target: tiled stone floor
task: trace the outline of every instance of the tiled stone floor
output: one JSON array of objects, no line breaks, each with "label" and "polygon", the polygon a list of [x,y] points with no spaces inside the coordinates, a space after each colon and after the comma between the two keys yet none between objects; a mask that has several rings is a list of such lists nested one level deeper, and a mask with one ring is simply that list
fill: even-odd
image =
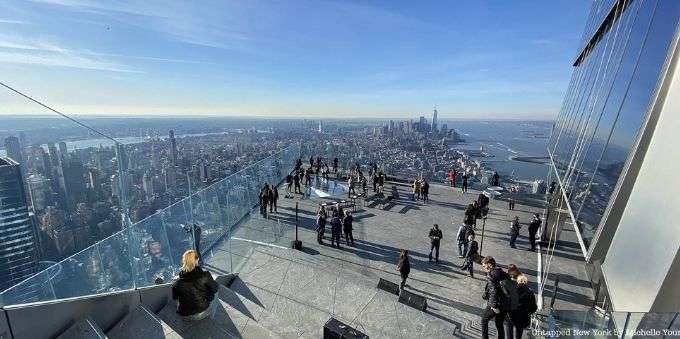
[{"label": "tiled stone floor", "polygon": [[[429,203],[410,201],[410,187],[391,182],[386,185],[386,194],[396,197],[383,207],[370,198],[354,212],[354,235],[357,246],[337,248],[317,244],[314,221],[316,208],[320,202],[330,202],[333,197],[323,198],[313,195],[311,199],[297,195],[279,200],[278,212],[264,218],[255,211],[252,217],[235,231],[231,239],[218,244],[206,259],[208,268],[219,271],[238,271],[243,282],[253,291],[262,292],[271,304],[266,308],[270,316],[284,319],[305,337],[318,337],[323,323],[332,315],[365,331],[372,337],[450,337],[452,328],[478,321],[485,302],[480,298],[485,281],[481,267],[475,266],[476,278],[470,278],[458,268],[462,261],[457,256],[455,235],[466,204],[476,198],[479,192],[473,191],[463,194],[460,190],[432,184]],[[483,255],[493,255],[503,267],[514,262],[529,277],[532,289],[537,290],[537,253],[526,251],[528,244],[526,224],[514,250],[508,246],[509,222],[516,214],[524,224],[537,209],[517,204],[515,211],[508,211],[507,204],[501,201],[492,201],[488,217],[484,224]],[[560,255],[573,250],[561,247],[552,260],[549,281],[559,274],[561,280],[556,306],[562,309],[585,309],[590,302],[590,290],[577,254]],[[412,267],[407,289],[428,298],[428,312],[423,313],[396,302],[396,297],[375,289],[379,278],[400,281],[395,267],[400,249],[409,249]],[[429,245],[428,232],[433,223],[438,223],[444,234],[439,264],[428,262]],[[289,250],[294,233],[296,203],[298,207],[298,235],[304,246],[304,252]],[[480,219],[476,239],[481,243],[482,223]],[[266,317],[257,322],[266,322]]]}]

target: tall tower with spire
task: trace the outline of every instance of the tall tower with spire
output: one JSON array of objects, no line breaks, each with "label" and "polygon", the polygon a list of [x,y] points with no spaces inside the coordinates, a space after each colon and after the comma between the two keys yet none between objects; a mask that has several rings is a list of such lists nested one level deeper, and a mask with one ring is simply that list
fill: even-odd
[{"label": "tall tower with spire", "polygon": [[436,104],[433,111],[433,115],[431,129],[432,132],[436,132],[437,130],[437,118],[438,112],[436,106]]}]

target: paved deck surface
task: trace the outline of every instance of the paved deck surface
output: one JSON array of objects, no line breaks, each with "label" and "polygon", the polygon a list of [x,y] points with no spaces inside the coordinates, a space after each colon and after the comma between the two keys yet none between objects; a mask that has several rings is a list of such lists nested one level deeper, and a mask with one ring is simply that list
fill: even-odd
[{"label": "paved deck surface", "polygon": [[[431,326],[445,333],[455,326],[474,327],[486,303],[480,298],[484,285],[484,274],[479,266],[475,267],[475,278],[470,278],[459,269],[462,262],[457,256],[455,236],[466,205],[478,196],[478,191],[462,192],[445,186],[431,185],[430,202],[410,201],[410,187],[390,181],[385,188],[386,194],[396,198],[383,207],[369,197],[365,207],[358,206],[354,214],[354,228],[355,248],[344,245],[339,249],[316,243],[315,214],[319,202],[330,202],[339,197],[323,198],[313,195],[311,199],[297,195],[279,200],[278,212],[264,218],[254,211],[253,216],[235,231],[231,239],[218,244],[206,261],[211,270],[239,271],[247,284],[274,296],[273,309],[284,315],[296,314],[295,322],[301,332],[316,333],[322,323],[332,315],[366,330],[373,337],[425,334],[422,328],[409,332],[399,328],[436,320],[438,325]],[[502,267],[515,263],[530,279],[530,286],[535,292],[538,288],[538,254],[526,250],[528,244],[526,224],[537,208],[517,204],[515,211],[508,211],[506,202],[492,201],[484,229],[482,255],[493,255]],[[552,281],[559,275],[561,284],[556,297],[556,308],[582,310],[591,304],[590,289],[573,243],[567,242],[564,247],[558,247],[550,262],[551,270],[544,298],[547,305],[552,294]],[[428,312],[416,321],[404,318],[407,313],[394,308],[402,305],[392,302],[384,306],[370,300],[385,302],[383,297],[376,299],[378,277],[398,283],[400,279],[395,267],[400,249],[409,249],[412,268],[407,289],[428,298]],[[443,236],[439,264],[428,262],[429,245],[428,232],[433,223],[439,223]],[[510,221],[516,214],[524,225],[515,250],[508,246]],[[303,253],[286,249],[294,237],[295,207],[298,203],[299,238],[305,248]],[[477,231],[477,241],[481,243],[482,223],[480,219]],[[391,330],[395,325],[398,332]]]}]

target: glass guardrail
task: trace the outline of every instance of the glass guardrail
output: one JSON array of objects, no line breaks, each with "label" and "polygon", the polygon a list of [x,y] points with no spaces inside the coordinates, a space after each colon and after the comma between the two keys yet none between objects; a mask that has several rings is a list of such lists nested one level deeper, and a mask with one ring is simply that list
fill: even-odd
[{"label": "glass guardrail", "polygon": [[[202,254],[210,251],[214,244],[229,238],[241,221],[259,203],[259,192],[264,183],[277,184],[283,181],[300,156],[300,145],[293,145],[215,183],[142,220],[43,270],[0,294],[0,306],[53,300],[125,290],[152,285],[161,281],[170,281],[179,272],[181,255],[187,250],[194,248],[195,241],[192,226],[197,224],[201,229],[200,247]],[[219,269],[223,272],[233,272],[233,261],[229,257]],[[228,251],[225,256],[232,256]]]}]

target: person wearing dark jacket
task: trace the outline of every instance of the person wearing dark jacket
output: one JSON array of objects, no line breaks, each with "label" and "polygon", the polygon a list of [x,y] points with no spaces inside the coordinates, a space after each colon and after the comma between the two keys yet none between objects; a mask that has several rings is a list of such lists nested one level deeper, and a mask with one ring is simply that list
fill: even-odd
[{"label": "person wearing dark jacket", "polygon": [[182,257],[182,267],[179,275],[179,279],[175,281],[172,287],[172,299],[178,302],[176,312],[185,320],[193,321],[203,319],[211,315],[211,305],[215,295],[218,291],[218,286],[209,271],[204,271],[198,264],[198,256],[195,250],[187,250]]},{"label": "person wearing dark jacket", "polygon": [[535,213],[533,219],[528,226],[530,247],[529,251],[535,251],[536,249],[536,236],[542,222],[538,213]]},{"label": "person wearing dark jacket", "polygon": [[466,251],[464,255],[464,263],[461,269],[465,271],[466,269],[468,272],[470,277],[474,279],[474,273],[473,268],[475,260],[479,254],[479,249],[478,244],[475,240],[475,235],[473,233],[468,235],[468,240],[467,247]]},{"label": "person wearing dark jacket", "polygon": [[499,339],[505,339],[504,321],[505,317],[505,313],[503,310],[504,294],[499,282],[511,279],[501,268],[497,267],[494,257],[487,256],[482,261],[482,266],[487,272],[486,284],[482,298],[487,301],[487,306],[481,316],[481,324],[482,338],[487,339],[489,322],[493,319],[497,330]]},{"label": "person wearing dark jacket", "polygon": [[321,206],[317,214],[316,223],[317,221],[317,241],[319,244],[323,244],[323,238],[325,231],[326,220],[327,216],[326,211],[324,206]]},{"label": "person wearing dark jacket", "polygon": [[354,240],[352,232],[353,230],[353,217],[350,212],[351,211],[347,210],[342,221],[343,227],[343,231],[345,235],[346,244],[350,247],[350,240],[351,242],[351,246],[354,246]]},{"label": "person wearing dark jacket", "polygon": [[431,263],[432,259],[432,255],[434,249],[435,252],[435,262],[438,263],[439,254],[440,242],[443,236],[443,232],[439,228],[438,224],[434,224],[432,229],[431,229],[429,233],[429,237],[431,242],[431,247],[429,255],[429,260]]},{"label": "person wearing dark jacket", "polygon": [[521,226],[519,222],[519,217],[515,216],[510,226],[510,247],[512,248],[516,248],[515,243],[520,231]]},{"label": "person wearing dark jacket", "polygon": [[295,190],[294,188],[294,193],[302,193],[301,189],[300,180],[300,175],[297,171],[293,178],[294,182]]},{"label": "person wearing dark jacket", "polygon": [[269,206],[269,213],[273,213],[274,207],[274,189],[273,185],[271,185],[267,193],[267,199]]},{"label": "person wearing dark jacket", "polygon": [[465,193],[468,191],[468,175],[466,172],[463,174],[462,181],[462,192]]},{"label": "person wearing dark jacket", "polygon": [[260,212],[265,219],[267,216],[267,208],[269,196],[269,187],[266,183],[265,186],[261,189],[259,197],[260,203]]},{"label": "person wearing dark jacket", "polygon": [[335,243],[338,249],[339,247],[340,249],[340,240],[342,232],[342,226],[340,218],[337,212],[335,212],[331,220],[331,247]]},{"label": "person wearing dark jacket", "polygon": [[464,258],[464,256],[467,250],[468,238],[468,236],[471,231],[473,235],[474,233],[468,225],[464,224],[462,224],[459,228],[456,236],[458,248],[458,257],[460,258]]},{"label": "person wearing dark jacket", "polygon": [[425,180],[423,180],[421,189],[423,202],[425,202],[429,201],[429,183]]},{"label": "person wearing dark jacket", "polygon": [[476,208],[474,204],[468,204],[464,213],[465,216],[464,223],[468,225],[476,226],[476,217],[477,213]]},{"label": "person wearing dark jacket", "polygon": [[408,251],[406,250],[401,250],[401,251],[398,263],[396,268],[400,273],[401,277],[402,281],[401,279],[400,289],[404,288],[406,284],[406,281],[410,272],[410,264],[408,256]]},{"label": "person wearing dark jacket", "polygon": [[527,286],[528,279],[524,274],[520,274],[514,279],[517,283],[517,291],[519,299],[519,307],[515,310],[508,313],[509,318],[505,324],[506,334],[508,339],[521,339],[523,335],[523,330],[530,326],[532,314],[537,310],[537,306],[535,296],[532,290]]},{"label": "person wearing dark jacket", "polygon": [[276,186],[272,186],[272,199],[270,203],[270,208],[272,204],[273,205],[273,209],[276,214],[277,212],[277,204],[279,197],[278,189]]}]

